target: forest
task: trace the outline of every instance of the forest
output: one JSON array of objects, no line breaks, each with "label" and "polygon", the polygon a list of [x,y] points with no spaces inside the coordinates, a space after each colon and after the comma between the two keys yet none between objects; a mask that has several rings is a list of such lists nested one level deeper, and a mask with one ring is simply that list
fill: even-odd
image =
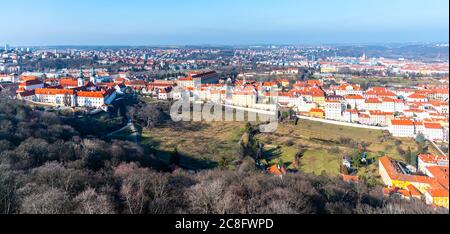
[{"label": "forest", "polygon": [[[155,165],[151,155],[147,155],[140,145],[127,141],[109,140],[98,135],[85,133],[95,133],[95,126],[74,121],[63,117],[58,114],[30,107],[23,102],[0,96],[0,213],[7,214],[199,214],[266,214],[270,213],[289,214],[363,214],[446,213],[446,210],[433,210],[421,201],[406,201],[396,198],[385,198],[381,193],[381,187],[370,188],[362,184],[350,184],[324,175],[318,176],[303,173],[289,174],[281,178],[267,174],[255,168],[255,161],[250,157],[244,157],[235,170],[215,169],[194,172],[181,169],[170,170],[170,165],[165,169]],[[144,127],[150,128],[158,124],[158,121],[145,122]],[[138,105],[133,108],[143,108]]]}]

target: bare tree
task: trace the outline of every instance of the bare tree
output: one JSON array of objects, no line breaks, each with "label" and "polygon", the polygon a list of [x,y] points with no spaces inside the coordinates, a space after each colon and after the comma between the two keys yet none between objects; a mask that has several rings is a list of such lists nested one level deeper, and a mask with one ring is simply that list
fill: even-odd
[{"label": "bare tree", "polygon": [[89,188],[74,198],[77,205],[76,213],[85,214],[111,214],[115,213],[113,204],[107,195],[102,194],[98,194],[93,188]]}]

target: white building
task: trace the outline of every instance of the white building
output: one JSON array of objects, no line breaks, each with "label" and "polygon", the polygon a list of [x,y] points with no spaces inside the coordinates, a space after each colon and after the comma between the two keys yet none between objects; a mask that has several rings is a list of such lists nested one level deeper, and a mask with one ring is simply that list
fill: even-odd
[{"label": "white building", "polygon": [[353,84],[354,85],[346,84],[342,84],[335,90],[335,94],[338,95],[342,96],[349,95],[362,95],[363,93],[363,92],[360,87],[360,86]]},{"label": "white building", "polygon": [[416,135],[415,125],[413,121],[408,119],[394,119],[390,121],[389,128],[389,132],[395,137],[407,137],[414,138]]},{"label": "white building", "polygon": [[115,90],[111,89],[104,91],[81,91],[77,93],[77,106],[84,107],[96,108],[100,108],[104,109],[106,105],[108,105],[112,103],[116,96],[116,94]]},{"label": "white building", "polygon": [[364,108],[365,99],[364,98],[362,95],[346,95],[344,97],[346,101],[351,107],[351,109],[355,109],[360,110]]},{"label": "white building", "polygon": [[424,135],[428,140],[435,141],[435,140],[442,141],[444,140],[444,130],[440,123],[424,123],[423,126],[423,133]]},{"label": "white building", "polygon": [[339,101],[337,101],[327,100],[325,106],[325,117],[326,119],[337,120],[341,120],[343,112],[344,112],[346,107],[345,104]]}]

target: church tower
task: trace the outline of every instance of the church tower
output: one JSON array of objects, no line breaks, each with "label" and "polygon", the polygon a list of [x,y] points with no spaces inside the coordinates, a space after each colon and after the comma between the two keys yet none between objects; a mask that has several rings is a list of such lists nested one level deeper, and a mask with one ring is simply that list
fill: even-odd
[{"label": "church tower", "polygon": [[93,68],[91,68],[90,73],[90,82],[94,84],[95,86],[96,82],[96,76],[95,69]]},{"label": "church tower", "polygon": [[82,67],[80,70],[80,74],[78,80],[78,87],[80,87],[84,86],[84,77]]}]

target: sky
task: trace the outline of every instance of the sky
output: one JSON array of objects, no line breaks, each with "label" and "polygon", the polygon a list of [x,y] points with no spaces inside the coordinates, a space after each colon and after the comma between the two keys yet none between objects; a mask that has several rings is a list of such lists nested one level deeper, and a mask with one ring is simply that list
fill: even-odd
[{"label": "sky", "polygon": [[15,0],[1,2],[0,45],[8,44],[18,46],[71,45],[212,45],[298,44],[365,43],[437,42],[448,42],[449,28],[449,0],[443,0],[223,0],[46,0]]}]

